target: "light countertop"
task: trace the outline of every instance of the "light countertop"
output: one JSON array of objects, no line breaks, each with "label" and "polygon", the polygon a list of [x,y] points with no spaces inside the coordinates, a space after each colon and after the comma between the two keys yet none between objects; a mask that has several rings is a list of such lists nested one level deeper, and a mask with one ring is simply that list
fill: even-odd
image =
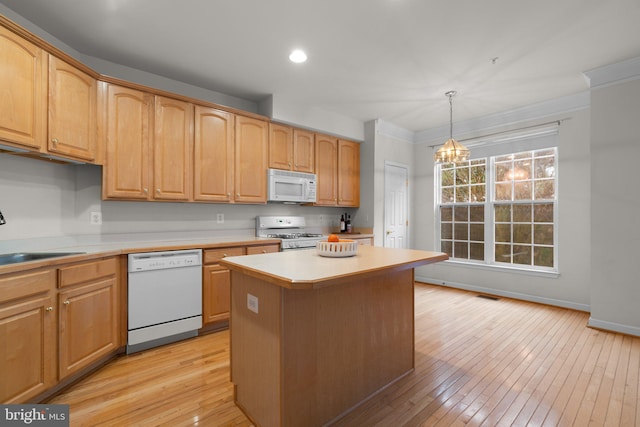
[{"label": "light countertop", "polygon": [[324,257],[318,255],[315,249],[223,258],[220,263],[230,269],[240,271],[245,274],[261,278],[267,282],[291,289],[312,289],[327,285],[341,283],[356,275],[373,274],[389,269],[402,270],[449,259],[445,253],[407,249],[397,249],[368,246],[359,246],[357,254],[351,257],[338,258]]}]

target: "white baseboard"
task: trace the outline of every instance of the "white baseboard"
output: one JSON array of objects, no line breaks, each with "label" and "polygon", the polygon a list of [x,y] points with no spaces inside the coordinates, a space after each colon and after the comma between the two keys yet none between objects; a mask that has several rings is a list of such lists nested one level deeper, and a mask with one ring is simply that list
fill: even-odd
[{"label": "white baseboard", "polygon": [[[416,276],[415,281],[422,282],[475,292],[485,294],[510,298],[549,305],[572,309],[586,312],[590,312],[590,306],[587,304],[582,304],[564,300],[560,300],[521,293],[505,291],[496,289],[473,285],[449,281],[444,281],[441,279],[435,279],[426,277]],[[604,327],[601,329],[609,329]]]},{"label": "white baseboard", "polygon": [[609,331],[617,332],[629,335],[640,336],[640,328],[617,323],[600,320],[590,317],[589,319],[588,326],[598,329]]}]

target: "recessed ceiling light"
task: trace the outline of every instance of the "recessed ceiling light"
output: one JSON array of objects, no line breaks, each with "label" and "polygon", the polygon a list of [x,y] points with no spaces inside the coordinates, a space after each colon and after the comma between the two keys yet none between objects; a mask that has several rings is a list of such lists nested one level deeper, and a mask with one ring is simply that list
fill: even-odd
[{"label": "recessed ceiling light", "polygon": [[306,61],[307,60],[307,56],[304,51],[300,50],[294,50],[289,56],[289,58],[292,62],[297,63],[302,63]]}]

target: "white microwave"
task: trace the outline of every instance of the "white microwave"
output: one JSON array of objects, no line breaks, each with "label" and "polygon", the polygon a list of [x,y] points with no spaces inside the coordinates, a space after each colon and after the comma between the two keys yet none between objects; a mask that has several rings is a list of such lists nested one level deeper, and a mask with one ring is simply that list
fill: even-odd
[{"label": "white microwave", "polygon": [[274,169],[268,169],[268,201],[272,202],[295,203],[312,203],[316,202],[316,175],[314,174]]}]

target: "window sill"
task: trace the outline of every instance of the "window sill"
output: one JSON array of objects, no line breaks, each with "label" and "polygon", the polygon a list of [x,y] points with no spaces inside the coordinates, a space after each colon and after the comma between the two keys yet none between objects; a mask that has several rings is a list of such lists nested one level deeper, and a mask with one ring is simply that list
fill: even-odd
[{"label": "window sill", "polygon": [[556,278],[560,277],[560,273],[556,271],[547,271],[530,269],[518,267],[514,267],[499,265],[490,265],[478,263],[461,261],[449,259],[439,264],[452,267],[463,267],[467,268],[487,270],[491,271],[509,273],[551,278]]}]

